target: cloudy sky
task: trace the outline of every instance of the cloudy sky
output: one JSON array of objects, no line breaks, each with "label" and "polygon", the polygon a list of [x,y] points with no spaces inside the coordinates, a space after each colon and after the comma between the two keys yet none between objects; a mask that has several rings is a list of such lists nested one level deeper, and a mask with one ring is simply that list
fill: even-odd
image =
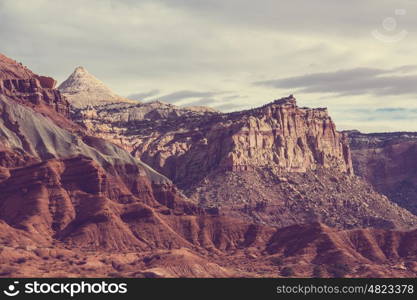
[{"label": "cloudy sky", "polygon": [[301,106],[318,107],[327,106],[339,129],[358,129],[365,132],[380,131],[417,131],[417,6],[415,0],[323,0],[319,1],[305,0],[278,1],[274,0],[117,0],[66,1],[62,0],[0,0],[0,52],[23,63],[38,73],[52,76],[62,82],[77,66],[82,65],[122,96],[128,96],[148,101],[156,99],[180,105],[205,105],[228,111],[254,107],[293,93]]}]

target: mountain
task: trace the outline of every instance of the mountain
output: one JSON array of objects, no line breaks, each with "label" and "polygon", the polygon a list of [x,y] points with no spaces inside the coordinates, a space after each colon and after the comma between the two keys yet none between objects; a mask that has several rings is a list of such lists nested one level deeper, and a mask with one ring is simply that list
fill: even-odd
[{"label": "mountain", "polygon": [[416,223],[416,217],[392,203],[385,197],[375,192],[369,184],[353,175],[351,156],[347,136],[338,132],[326,109],[298,108],[295,97],[289,96],[255,109],[231,113],[198,113],[167,106],[162,111],[159,103],[126,107],[103,106],[91,110],[83,109],[73,117],[79,124],[86,127],[91,133],[114,141],[159,172],[169,178],[191,199],[200,206],[211,211],[253,222],[282,227],[316,220],[335,227],[348,228],[360,227],[401,228],[412,228]]},{"label": "mountain", "polygon": [[[0,56],[0,198],[0,277],[273,277],[296,276],[335,277],[415,277],[417,273],[416,217],[389,202],[352,174],[349,148],[343,134],[337,132],[326,111],[298,108],[292,97],[273,102],[258,109],[229,114],[180,108],[159,103],[129,108],[132,114],[126,114],[125,103],[99,105],[93,109],[70,109],[70,104],[54,86],[53,78],[38,75],[13,60]],[[139,159],[148,153],[149,161],[162,170],[171,170],[169,174],[184,174],[184,178],[172,176],[182,187],[182,191],[167,177]],[[132,153],[98,135],[114,134],[132,148]],[[95,111],[107,117],[102,127]],[[195,196],[205,191],[206,202]],[[73,122],[69,115],[85,117]],[[260,194],[267,202],[254,202]],[[194,169],[196,164],[200,167],[203,177]],[[179,170],[164,169],[171,164]],[[91,117],[80,112],[92,111]]]},{"label": "mountain", "polygon": [[390,200],[407,209],[417,215],[417,154],[417,133],[411,132],[376,133],[364,134],[357,131],[346,132],[349,136],[355,172],[357,174],[372,184],[377,191],[387,196]]},{"label": "mountain", "polygon": [[130,100],[117,95],[102,82],[92,75],[83,67],[79,66],[74,71],[66,80],[59,85],[58,89],[69,101],[74,107],[79,108],[109,103],[134,103],[137,101]]}]

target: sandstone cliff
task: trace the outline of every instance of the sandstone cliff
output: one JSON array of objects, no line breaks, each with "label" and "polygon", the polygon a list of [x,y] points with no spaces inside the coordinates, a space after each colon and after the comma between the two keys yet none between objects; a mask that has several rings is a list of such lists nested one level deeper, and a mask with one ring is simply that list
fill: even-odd
[{"label": "sandstone cliff", "polygon": [[161,114],[147,117],[148,112],[140,116],[133,113],[132,107],[123,107],[116,110],[108,107],[101,107],[88,114],[86,110],[81,112],[83,118],[77,116],[78,120],[96,133],[120,142],[137,156],[173,180],[181,187],[186,187],[204,177],[213,170],[247,170],[253,168],[267,166],[290,172],[303,172],[321,167],[332,168],[352,175],[352,168],[349,147],[345,136],[337,132],[334,124],[324,109],[314,109],[298,108],[293,97],[278,100],[263,107],[252,110],[227,114],[213,113],[204,114],[188,112],[186,108],[181,111],[175,110],[168,114]]},{"label": "sandstone cliff", "polygon": [[[65,117],[69,117],[69,103],[61,95],[59,91],[55,89],[56,81],[50,77],[36,75],[31,71],[22,65],[1,54],[0,55],[0,93],[9,97],[20,103],[42,111],[42,107],[44,107],[45,114],[50,109],[57,112]],[[48,114],[53,115],[53,113]]]}]

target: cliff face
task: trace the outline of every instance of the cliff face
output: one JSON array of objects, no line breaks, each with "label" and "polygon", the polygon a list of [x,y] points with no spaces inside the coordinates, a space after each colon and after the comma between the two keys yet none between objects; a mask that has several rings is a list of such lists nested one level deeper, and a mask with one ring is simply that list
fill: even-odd
[{"label": "cliff face", "polygon": [[230,133],[229,137],[232,148],[227,157],[222,159],[221,166],[232,169],[245,169],[253,167],[275,166],[281,170],[289,172],[305,172],[309,170],[314,170],[320,167],[329,168],[352,174],[350,153],[346,138],[341,134],[337,132],[334,124],[328,114],[326,109],[310,109],[297,107],[295,99],[291,97],[274,101],[274,102],[258,109],[228,115],[221,127],[227,127],[228,120],[233,120],[238,127]]},{"label": "cliff face", "polygon": [[69,117],[69,104],[67,100],[61,96],[60,92],[55,89],[56,82],[53,78],[45,76],[40,76],[34,73],[22,65],[0,54],[0,93],[22,104],[36,108],[44,106],[66,117]]},{"label": "cliff face", "polygon": [[[285,99],[279,100],[257,109],[227,114],[214,113],[167,116],[121,119],[128,110],[113,111],[107,109],[107,119],[100,110],[99,116],[95,113],[87,115],[86,111],[82,112],[85,118],[82,123],[97,133],[117,141],[132,152],[136,156],[170,178],[181,187],[186,188],[202,179],[209,173],[216,170],[248,170],[261,167],[269,167],[288,172],[304,172],[322,167],[334,169],[352,175],[352,166],[349,148],[345,135],[337,132],[334,124],[325,109],[309,109],[297,107],[295,99],[290,97]],[[101,128],[97,123],[103,119]]]},{"label": "cliff face", "polygon": [[416,174],[417,162],[417,133],[411,132],[383,133],[377,133],[365,134],[355,131],[348,132],[352,150],[353,164],[356,174],[362,177],[374,186],[377,191],[385,195],[394,202],[416,214],[417,214],[417,178]]}]

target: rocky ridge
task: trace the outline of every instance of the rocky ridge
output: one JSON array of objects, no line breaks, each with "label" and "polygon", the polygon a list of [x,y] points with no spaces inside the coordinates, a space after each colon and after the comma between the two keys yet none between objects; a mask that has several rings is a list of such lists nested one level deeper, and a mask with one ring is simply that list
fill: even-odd
[{"label": "rocky ridge", "polygon": [[[0,251],[0,276],[15,277],[29,276],[42,277],[60,277],[64,276],[77,277],[128,277],[151,278],[194,277],[323,277],[415,277],[417,272],[416,255],[416,231],[404,232],[370,229],[362,229],[343,231],[336,230],[319,223],[296,225],[267,232],[258,227],[251,227],[239,245],[231,244],[220,235],[216,247],[208,252],[182,248],[163,250],[124,252],[85,251],[79,252],[61,247],[59,244],[52,247],[37,245],[28,246],[31,237],[21,233],[17,235],[16,230],[9,227],[4,223],[0,223],[3,232],[7,232],[9,236],[1,238],[2,244]],[[228,229],[231,223],[220,224]],[[216,235],[221,233],[218,229]]]},{"label": "rocky ridge", "polygon": [[218,114],[218,112],[211,110],[189,107],[181,107],[159,101],[144,103],[114,103],[85,107],[87,108],[73,109],[72,118],[78,123],[95,135],[102,137],[115,143],[130,151],[133,151],[137,142],[136,136],[130,134],[131,128],[138,124],[149,125],[148,131],[152,133],[153,123],[158,124],[166,120],[171,120],[174,122],[180,118],[185,120],[189,120]]},{"label": "rocky ridge", "polygon": [[[154,215],[154,209],[167,210],[166,214],[171,212],[188,213],[197,212],[198,208],[187,200],[168,179],[140,161],[118,146],[99,138],[90,135],[66,118],[65,114],[55,111],[55,117],[51,118],[44,112],[43,103],[33,103],[18,90],[10,90],[6,93],[0,94],[0,185],[0,218],[10,226],[16,229],[29,234],[42,245],[49,245],[55,241],[61,241],[73,247],[116,249],[151,247],[149,243],[142,242],[126,224],[136,214]],[[36,76],[31,79],[22,79],[18,77],[10,80],[36,80]],[[170,226],[162,223],[167,232],[171,232]],[[59,96],[59,91],[52,90]],[[65,105],[70,106],[63,98]],[[18,64],[14,69],[20,69]]]},{"label": "rocky ridge", "polygon": [[59,91],[55,89],[56,81],[50,77],[37,75],[22,65],[11,59],[1,54],[0,55],[0,93],[24,105],[29,106],[50,116],[53,117],[56,112],[66,117],[69,117],[69,105],[67,100],[62,97]]}]

